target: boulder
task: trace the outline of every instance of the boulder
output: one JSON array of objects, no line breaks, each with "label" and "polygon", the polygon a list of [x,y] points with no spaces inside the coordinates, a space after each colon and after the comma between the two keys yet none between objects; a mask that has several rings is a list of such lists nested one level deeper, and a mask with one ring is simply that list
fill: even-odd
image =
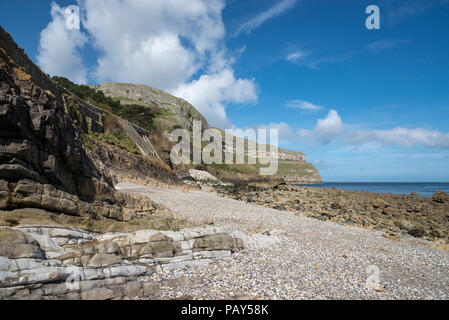
[{"label": "boulder", "polygon": [[383,214],[391,216],[396,216],[394,215],[398,214],[398,210],[395,208],[388,206],[384,208],[382,212]]},{"label": "boulder", "polygon": [[427,233],[424,230],[416,228],[410,230],[407,232],[411,235],[415,237],[422,237]]},{"label": "boulder", "polygon": [[402,220],[395,221],[395,225],[402,229],[409,231],[413,229],[414,229],[414,225],[408,221],[404,219],[400,219]]},{"label": "boulder", "polygon": [[234,238],[230,235],[226,234],[215,234],[213,235],[208,235],[201,238],[196,239],[193,245],[193,249],[208,250],[230,250],[234,249],[237,245]]},{"label": "boulder", "polygon": [[375,208],[384,208],[388,206],[389,205],[385,200],[378,198],[371,200],[371,205]]},{"label": "boulder", "polygon": [[449,193],[448,195],[445,191],[441,191],[441,190],[434,193],[432,199],[434,202],[441,203],[445,203],[449,202]]},{"label": "boulder", "polygon": [[341,200],[336,201],[331,204],[331,208],[334,209],[341,209],[345,208],[346,204],[346,201],[342,200],[344,199],[339,199]]}]

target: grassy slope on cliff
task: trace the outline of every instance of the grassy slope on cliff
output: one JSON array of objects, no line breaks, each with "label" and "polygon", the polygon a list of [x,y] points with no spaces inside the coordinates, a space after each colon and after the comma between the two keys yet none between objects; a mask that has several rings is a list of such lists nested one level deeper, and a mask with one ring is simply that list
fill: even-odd
[{"label": "grassy slope on cliff", "polygon": [[159,108],[155,107],[150,107],[137,104],[122,104],[118,101],[104,95],[103,92],[92,89],[88,86],[84,85],[78,85],[63,77],[58,77],[56,76],[51,79],[82,99],[106,111],[114,114],[151,132],[156,132],[157,130],[154,124],[154,120],[158,115],[162,115],[163,111]]},{"label": "grassy slope on cliff", "polygon": [[[169,141],[168,135],[173,129],[182,128],[188,129],[183,121],[179,121],[180,114],[176,114],[176,108],[171,108],[171,104],[150,99],[149,97],[136,99],[124,95],[116,96],[110,92],[105,93],[90,86],[75,84],[63,77],[53,77],[53,80],[81,98],[101,108],[107,112],[121,117],[147,130],[151,133],[150,139],[163,161],[170,165],[170,151],[174,143]],[[245,155],[245,164],[235,164],[187,165],[175,167],[179,169],[192,168],[207,171],[223,180],[233,180],[242,178],[252,180],[260,180],[259,168],[268,166],[259,164],[248,164],[248,155]],[[313,180],[318,176],[317,170],[309,163],[305,161],[299,161],[279,160],[277,175],[299,176]],[[93,138],[124,148],[131,152],[135,152],[135,146],[124,139],[122,135],[116,132],[107,132],[107,134],[95,134]],[[154,89],[160,96],[164,95],[173,100],[178,99],[159,90]],[[199,113],[193,106],[189,107],[195,110],[188,113]],[[208,142],[203,142],[204,147]],[[294,153],[293,151],[283,151]]]}]

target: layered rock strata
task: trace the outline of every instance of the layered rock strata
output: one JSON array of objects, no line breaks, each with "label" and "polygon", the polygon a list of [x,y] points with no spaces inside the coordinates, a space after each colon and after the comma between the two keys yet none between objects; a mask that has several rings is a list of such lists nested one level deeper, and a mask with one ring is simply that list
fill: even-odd
[{"label": "layered rock strata", "polygon": [[206,265],[214,258],[223,258],[245,249],[265,248],[281,243],[276,235],[265,234],[246,235],[238,231],[224,233],[217,227],[209,226],[186,229],[178,232],[145,229],[129,233],[113,233],[99,234],[73,228],[34,226],[13,228],[0,227],[0,299],[112,299],[150,297],[157,293],[159,284],[149,280],[148,276],[154,272]]}]

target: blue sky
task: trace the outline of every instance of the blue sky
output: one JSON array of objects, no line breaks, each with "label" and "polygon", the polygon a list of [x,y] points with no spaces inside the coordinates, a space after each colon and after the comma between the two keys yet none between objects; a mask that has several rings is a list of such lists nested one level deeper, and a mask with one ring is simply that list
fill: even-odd
[{"label": "blue sky", "polygon": [[[163,89],[188,100],[203,113],[211,124],[221,127],[279,127],[281,147],[303,151],[318,168],[325,181],[449,181],[449,0],[346,1],[298,0],[236,0],[220,1],[188,0],[189,5],[182,5],[182,0],[127,1],[109,0],[51,1],[1,0],[0,23],[46,72],[66,76],[77,82],[99,83],[108,80],[142,83]],[[81,30],[67,30],[63,27],[65,6],[79,4],[82,11]],[[372,3],[380,8],[380,30],[368,30],[365,26],[365,8]]]}]

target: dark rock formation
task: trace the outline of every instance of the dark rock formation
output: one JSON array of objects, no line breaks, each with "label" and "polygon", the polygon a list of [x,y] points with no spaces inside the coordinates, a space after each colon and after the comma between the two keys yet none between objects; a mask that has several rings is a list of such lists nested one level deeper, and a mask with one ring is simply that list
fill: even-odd
[{"label": "dark rock formation", "polygon": [[[25,69],[17,64],[5,49],[12,48],[13,55],[19,55],[20,51],[13,46],[3,42],[6,37],[4,31],[0,30],[1,37],[0,60],[0,156],[0,178],[4,179],[13,184],[25,178],[31,179],[42,184],[50,184],[61,190],[76,195],[82,200],[91,201],[99,197],[103,198],[112,196],[114,192],[111,179],[105,172],[101,172],[86,155],[83,146],[80,132],[74,125],[71,117],[64,108],[59,90],[45,75],[40,74],[34,65],[27,63],[26,55],[20,59],[35,76],[29,75]],[[40,82],[44,87],[38,86]]]},{"label": "dark rock formation", "polygon": [[[178,228],[187,223],[183,220],[176,220],[174,216],[166,210],[159,208],[147,198],[124,195],[116,192],[113,185],[113,178],[107,166],[94,154],[85,147],[83,130],[97,132],[103,132],[103,114],[101,110],[83,101],[55,83],[37,67],[15,43],[9,34],[0,27],[0,211],[0,225],[15,226],[30,223],[39,224],[39,216],[43,223],[68,225],[98,232],[104,232],[112,230],[133,230],[152,227],[165,229]],[[128,221],[139,219],[130,226]],[[87,127],[83,129],[83,122]]]}]

